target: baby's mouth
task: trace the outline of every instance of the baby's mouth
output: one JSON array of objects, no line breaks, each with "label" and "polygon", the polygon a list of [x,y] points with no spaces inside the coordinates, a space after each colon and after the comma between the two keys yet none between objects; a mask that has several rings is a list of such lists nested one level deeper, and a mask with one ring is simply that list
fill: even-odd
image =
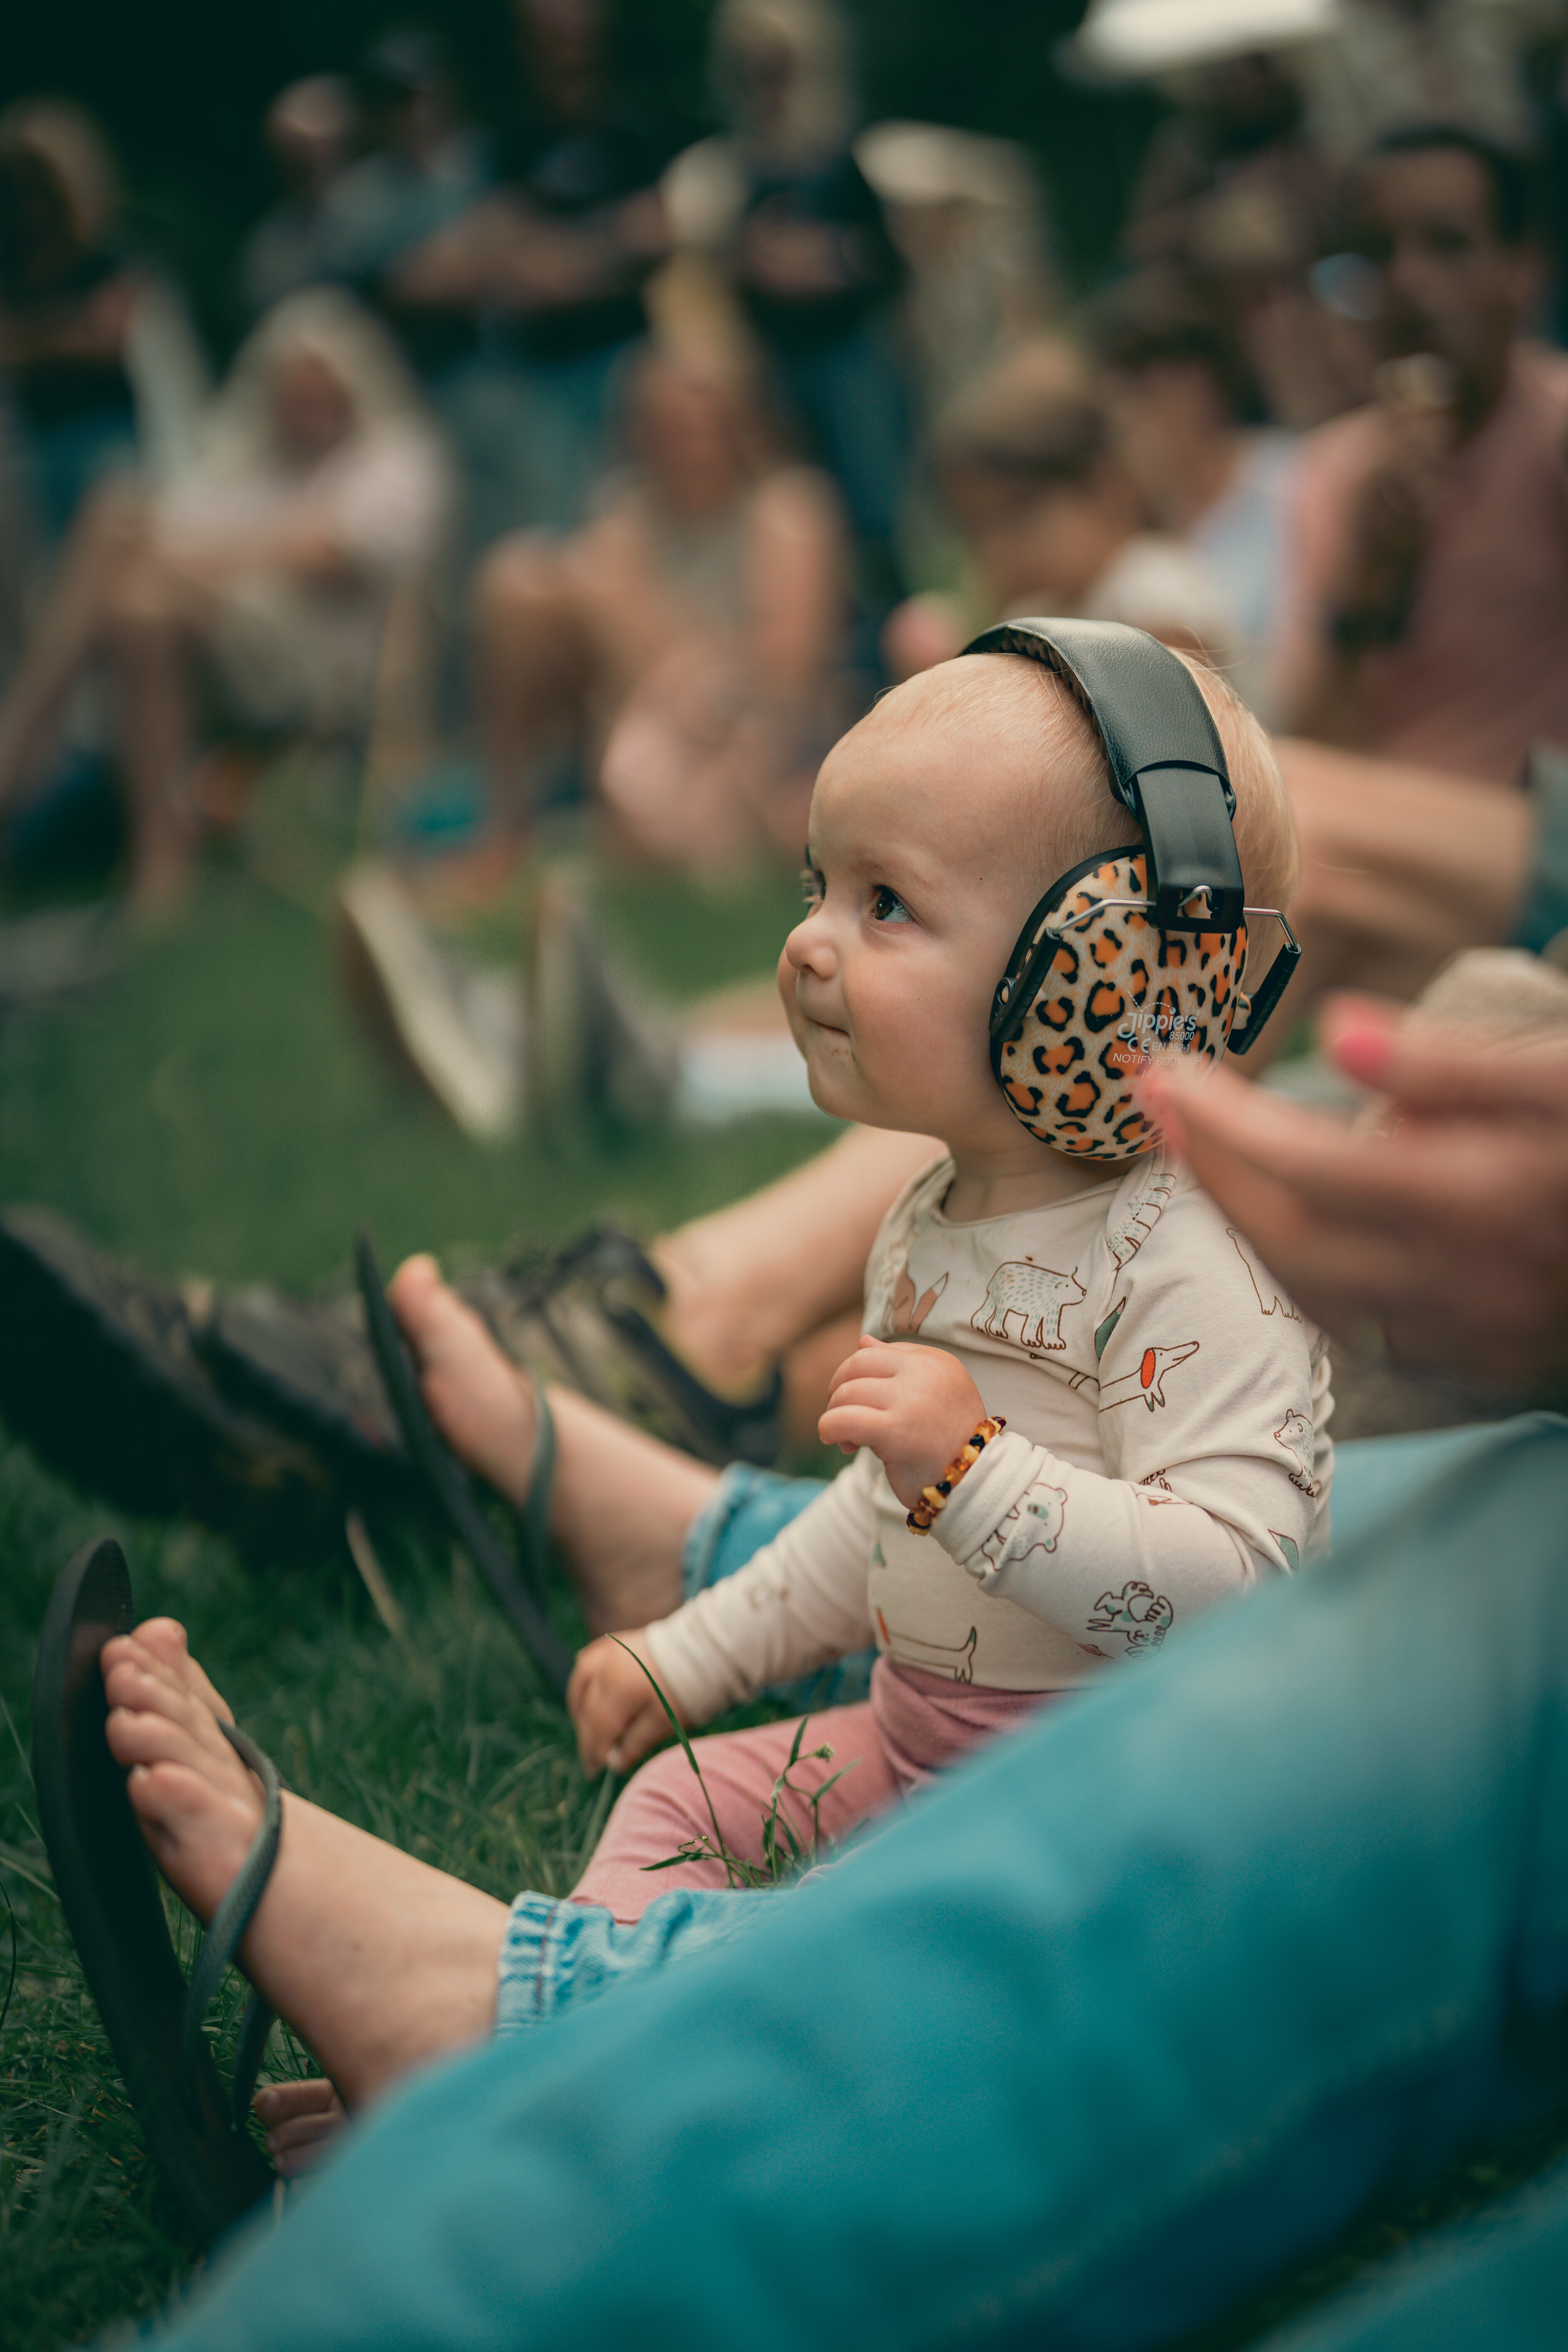
[{"label": "baby's mouth", "polygon": [[[797,982],[794,994],[794,1011],[803,1031],[807,1034],[814,1031],[828,1038],[847,1038],[847,1029],[838,1022],[826,1017],[829,1009],[826,1006],[818,1008],[803,1001],[803,992]],[[805,1035],[796,1041],[804,1045]]]}]

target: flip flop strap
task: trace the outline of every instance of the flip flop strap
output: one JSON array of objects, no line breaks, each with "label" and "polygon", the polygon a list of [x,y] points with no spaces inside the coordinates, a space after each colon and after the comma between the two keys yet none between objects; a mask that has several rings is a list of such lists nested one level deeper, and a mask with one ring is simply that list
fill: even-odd
[{"label": "flip flop strap", "polygon": [[[242,1760],[260,1780],[264,1791],[264,1817],[244,1862],[209,1923],[188,1983],[182,2026],[182,2056],[188,2070],[197,2053],[205,2013],[226,1972],[232,1965],[274,1865],[280,1836],[282,1783],[276,1767],[247,1735],[221,1718],[217,1726]],[[247,2006],[233,2084],[236,2116],[244,2116],[273,2012],[254,1992]]]},{"label": "flip flop strap", "polygon": [[267,2042],[277,2013],[254,1987],[248,1992],[241,2018],[231,2077],[231,2127],[238,2133],[247,2127],[251,2098],[266,2050]]},{"label": "flip flop strap", "polygon": [[556,1425],[542,1382],[536,1379],[532,1381],[537,1411],[535,1445],[529,1491],[521,1526],[525,1572],[536,1601],[542,1604],[546,1593],[549,1517],[557,1456]]}]

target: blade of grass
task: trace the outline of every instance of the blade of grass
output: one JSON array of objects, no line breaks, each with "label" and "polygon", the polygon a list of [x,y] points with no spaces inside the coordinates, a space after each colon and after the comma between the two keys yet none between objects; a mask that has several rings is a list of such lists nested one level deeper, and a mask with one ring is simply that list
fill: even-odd
[{"label": "blade of grass", "polygon": [[688,1735],[654,1675],[643,1660],[616,1635],[611,1639],[630,1656],[647,1680],[685,1754],[688,1762],[698,1781],[712,1823],[715,1843],[731,1879],[736,1866],[724,1841],[714,1806]]}]

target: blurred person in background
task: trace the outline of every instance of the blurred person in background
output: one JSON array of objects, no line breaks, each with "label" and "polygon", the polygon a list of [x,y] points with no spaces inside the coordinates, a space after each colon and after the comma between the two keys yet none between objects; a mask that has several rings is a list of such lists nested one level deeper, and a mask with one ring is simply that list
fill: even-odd
[{"label": "blurred person in background", "polygon": [[856,546],[861,600],[868,614],[880,619],[902,590],[898,535],[910,459],[908,394],[889,322],[903,273],[881,204],[850,143],[855,116],[843,20],[826,0],[723,0],[713,20],[710,70],[730,131],[685,152],[667,174],[665,191],[674,234],[681,246],[710,256],[722,270],[766,359],[773,392],[804,453],[838,482]]},{"label": "blurred person in background", "polygon": [[668,249],[658,180],[672,144],[659,122],[616,80],[614,18],[605,0],[514,0],[521,72],[517,92],[494,110],[494,187],[384,268],[377,294],[414,351],[428,337],[473,332],[476,350],[440,383],[438,404],[463,453],[470,484],[467,540],[475,550],[510,527],[541,526],[563,532],[580,523],[605,461],[618,368],[648,326],[642,289]]},{"label": "blurred person in background", "polygon": [[1169,644],[1227,666],[1232,649],[1225,599],[1196,555],[1172,533],[1148,530],[1140,489],[1113,445],[1109,414],[1090,390],[1085,361],[1068,347],[1043,341],[1025,346],[954,403],[936,436],[935,467],[939,488],[968,549],[972,583],[967,599],[932,593],[910,598],[889,618],[883,653],[891,674],[904,677],[956,654],[976,630],[1010,614],[1044,614],[1121,622],[1146,630]]},{"label": "blurred person in background", "polygon": [[1436,126],[1391,134],[1367,158],[1352,188],[1353,241],[1373,270],[1382,365],[1374,402],[1306,437],[1297,476],[1282,686],[1285,721],[1302,733],[1464,775],[1512,782],[1538,738],[1568,742],[1568,363],[1523,339],[1536,283],[1527,170],[1516,158],[1460,129]]},{"label": "blurred person in background", "polygon": [[282,193],[249,235],[239,256],[240,284],[251,314],[260,315],[289,294],[321,279],[323,273],[321,252],[324,215],[331,193],[347,162],[356,125],[353,90],[341,76],[321,73],[289,84],[271,101],[263,122],[264,138]]},{"label": "blurred person in background", "polygon": [[558,546],[538,534],[508,538],[490,552],[477,580],[475,694],[492,790],[491,838],[482,854],[509,861],[524,840],[546,765],[564,751],[587,757],[616,845],[637,857],[696,870],[737,865],[768,845],[796,856],[814,772],[839,721],[835,688],[846,606],[846,550],[833,487],[812,469],[779,461],[767,443],[755,386],[735,357],[654,350],[636,361],[626,389],[628,467],[607,484],[599,513],[580,533]]},{"label": "blurred person in background", "polygon": [[1309,132],[1301,91],[1288,58],[1275,52],[1222,58],[1163,75],[1159,86],[1176,104],[1150,140],[1122,233],[1122,252],[1133,265],[1178,270],[1221,314],[1261,388],[1267,414],[1280,425],[1298,428],[1321,421],[1365,395],[1365,375],[1357,344],[1313,299],[1307,279],[1331,209],[1335,176]]},{"label": "blurred person in background", "polygon": [[479,330],[471,310],[401,304],[393,288],[399,260],[461,216],[486,192],[491,174],[487,142],[458,118],[446,60],[436,38],[426,32],[405,29],[388,33],[372,46],[356,77],[366,147],[336,181],[323,209],[318,259],[320,274],[350,289],[396,333],[408,361],[438,402],[440,385],[455,362],[472,354]]},{"label": "blurred person in background", "polygon": [[1258,394],[1239,348],[1218,308],[1175,273],[1150,269],[1121,283],[1102,302],[1094,321],[1094,337],[1117,451],[1158,528],[1179,537],[1197,554],[1226,606],[1232,683],[1267,724],[1275,718],[1277,645],[1283,583],[1282,551],[1297,440],[1290,434],[1258,424]]},{"label": "blurred person in background", "polygon": [[1322,153],[1338,165],[1351,163],[1388,132],[1419,122],[1453,122],[1508,148],[1530,145],[1536,128],[1525,63],[1531,51],[1563,30],[1559,0],[1341,0],[1326,37],[1303,46],[1293,59],[1294,72],[1303,91],[1312,139]]},{"label": "blurred person in background", "polygon": [[109,483],[84,504],[0,717],[0,806],[45,782],[61,714],[78,677],[100,661],[112,677],[115,741],[131,817],[131,889],[134,903],[154,912],[184,889],[194,844],[191,772],[212,715],[265,740],[305,728],[327,733],[362,729],[371,715],[383,619],[395,583],[435,559],[445,518],[447,489],[443,456],[395,353],[378,327],[341,293],[321,289],[291,297],[252,334],[212,409],[199,459],[177,488],[153,496],[128,483]]},{"label": "blurred person in background", "polygon": [[62,100],[20,100],[0,116],[0,373],[17,445],[19,488],[45,546],[58,545],[87,494],[106,474],[143,467],[165,479],[188,454],[206,390],[205,372],[183,305],[173,286],[124,245],[118,222],[119,198],[111,160],[97,127],[79,108]]},{"label": "blurred person in background", "polygon": [[889,121],[867,127],[855,141],[854,155],[885,209],[889,230],[905,268],[905,281],[895,319],[898,344],[906,362],[913,427],[914,462],[900,516],[900,545],[913,573],[929,581],[950,577],[963,553],[931,479],[931,447],[933,434],[950,404],[973,380],[995,368],[1017,345],[1045,333],[1064,305],[1045,192],[1030,155],[1016,144],[930,122]]},{"label": "blurred person in background", "polygon": [[892,121],[869,125],[854,142],[854,156],[884,209],[888,229],[906,269],[905,289],[899,309],[900,335],[909,360],[917,421],[926,431],[952,398],[978,374],[995,365],[1018,343],[1045,331],[1064,302],[1044,187],[1029,152],[1016,143],[929,122]]}]

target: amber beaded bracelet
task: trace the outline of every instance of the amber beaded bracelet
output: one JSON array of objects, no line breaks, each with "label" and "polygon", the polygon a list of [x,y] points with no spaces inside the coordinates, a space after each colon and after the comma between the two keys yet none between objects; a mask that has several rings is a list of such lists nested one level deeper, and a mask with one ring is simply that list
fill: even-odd
[{"label": "amber beaded bracelet", "polygon": [[945,1507],[952,1491],[991,1442],[1007,1427],[1005,1418],[995,1414],[983,1420],[937,1482],[924,1486],[913,1507],[908,1512],[907,1524],[911,1530],[921,1535],[928,1533],[936,1517]]}]

